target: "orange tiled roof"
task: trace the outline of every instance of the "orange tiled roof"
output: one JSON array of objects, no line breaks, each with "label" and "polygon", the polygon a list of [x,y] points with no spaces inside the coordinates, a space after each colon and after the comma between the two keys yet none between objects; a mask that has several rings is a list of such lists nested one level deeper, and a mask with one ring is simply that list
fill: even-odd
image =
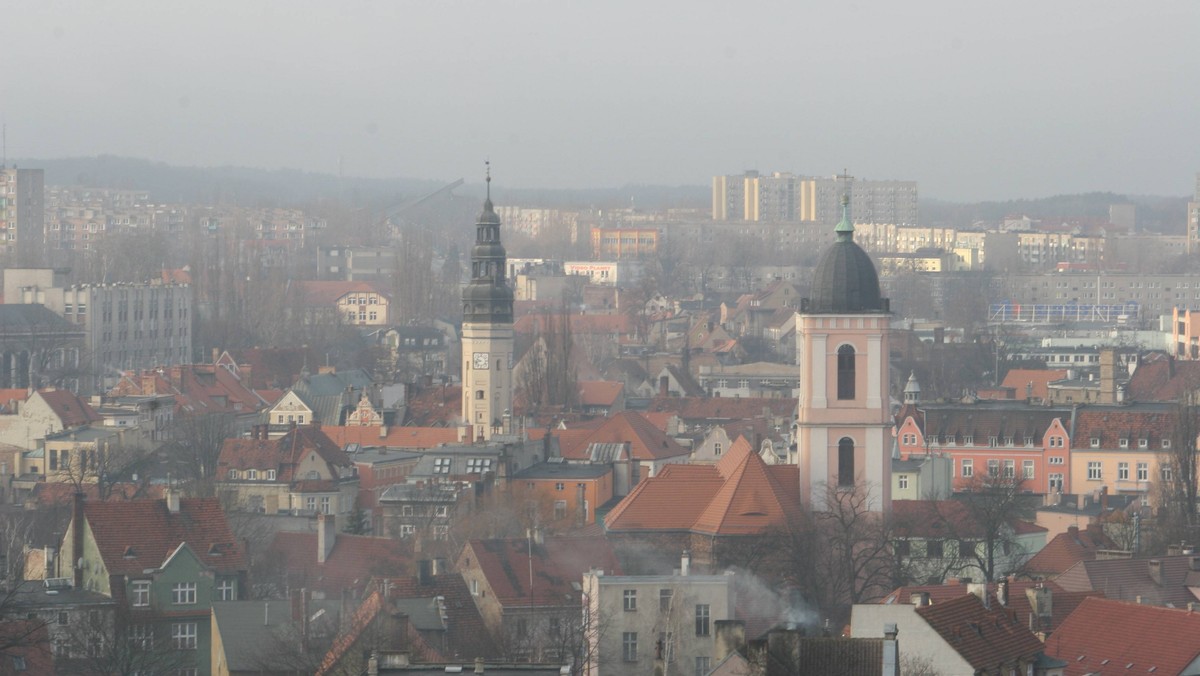
[{"label": "orange tiled roof", "polygon": [[1174,439],[1179,417],[1173,406],[1161,404],[1145,404],[1136,407],[1120,406],[1088,406],[1080,407],[1075,417],[1074,433],[1071,441],[1072,449],[1090,449],[1092,439],[1097,439],[1099,449],[1116,449],[1120,447],[1121,439],[1125,439],[1129,449],[1140,448],[1140,440],[1145,439],[1147,449],[1162,449],[1162,439]]},{"label": "orange tiled roof", "polygon": [[601,425],[589,431],[588,435],[567,435],[568,430],[558,433],[561,452],[564,458],[579,459],[587,457],[587,447],[594,443],[629,443],[631,456],[634,460],[649,461],[684,455],[689,452],[660,429],[651,424],[646,418],[636,411],[622,411],[603,420]]},{"label": "orange tiled roof", "polygon": [[39,390],[38,394],[62,421],[64,427],[75,427],[101,421],[103,418],[86,402],[70,391],[57,389],[51,390]]},{"label": "orange tiled roof", "polygon": [[149,500],[85,502],[84,515],[109,575],[140,575],[144,570],[159,567],[181,544],[186,543],[201,562],[222,573],[232,573],[246,569],[244,553],[234,536],[216,498],[181,499],[178,513],[170,513],[164,500]]},{"label": "orange tiled roof", "polygon": [[296,479],[294,472],[308,452],[316,452],[329,466],[329,474],[337,476],[336,467],[348,467],[353,464],[342,448],[320,430],[312,426],[299,426],[291,429],[284,436],[274,439],[252,438],[240,438],[226,439],[223,443],[218,462],[218,477],[225,477],[230,469],[242,470],[251,469],[263,470],[276,469],[278,482],[289,483]]},{"label": "orange tiled roof", "polygon": [[[1051,581],[1043,582],[1009,580],[1007,584],[1008,602],[1003,606],[1017,615],[1017,621],[1040,630],[1051,632],[1063,622],[1086,597],[1101,595],[1097,592],[1067,592]],[[913,593],[927,593],[931,604],[937,604],[966,595],[971,594],[970,587],[955,580],[944,584],[922,585],[899,587],[878,602],[891,605],[909,603]],[[1027,591],[1038,586],[1047,588],[1051,596],[1051,614],[1050,618],[1030,617],[1034,612]],[[994,582],[987,583],[986,590],[991,604],[1000,605],[997,597],[998,585]]]},{"label": "orange tiled roof", "polygon": [[743,535],[760,533],[772,528],[796,528],[803,519],[800,504],[798,467],[791,465],[767,465],[743,438],[739,438],[716,465],[669,464],[658,475],[643,480],[604,519],[609,531],[683,530],[718,535]]},{"label": "orange tiled roof", "polygon": [[321,430],[342,448],[351,443],[356,443],[365,447],[372,446],[381,446],[389,448],[416,449],[420,450],[433,448],[442,443],[454,443],[458,441],[458,429],[453,427],[420,427],[398,426],[387,427],[385,435],[380,435],[380,426],[340,426],[324,425]]},{"label": "orange tiled roof", "polygon": [[1127,385],[1126,392],[1128,398],[1135,401],[1176,401],[1189,392],[1200,390],[1200,361],[1177,360],[1169,356],[1163,355],[1149,358],[1138,364]]}]

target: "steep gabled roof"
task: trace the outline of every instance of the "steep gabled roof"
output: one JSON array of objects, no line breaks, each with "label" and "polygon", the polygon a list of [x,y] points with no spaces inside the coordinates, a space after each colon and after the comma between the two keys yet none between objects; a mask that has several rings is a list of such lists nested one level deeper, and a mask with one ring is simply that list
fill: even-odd
[{"label": "steep gabled roof", "polygon": [[[437,650],[454,649],[458,654],[483,657],[497,657],[501,652],[493,643],[468,587],[460,573],[430,575],[425,584],[413,576],[387,579],[388,599],[425,599],[441,597],[446,618],[446,628],[442,637],[422,631],[420,635],[426,639],[426,643]],[[441,656],[445,660],[454,659],[454,654]]]},{"label": "steep gabled roof", "polygon": [[1156,675],[1194,673],[1185,669],[1200,659],[1200,614],[1182,609],[1173,609],[1136,604],[1095,597],[1084,599],[1075,612],[1066,619],[1045,645],[1046,653],[1067,663],[1065,674],[1069,676],[1082,676],[1086,674],[1152,674]]},{"label": "steep gabled roof", "polygon": [[792,473],[777,471],[775,466],[767,465],[744,437],[739,437],[731,446],[729,450],[715,465],[724,482],[693,525],[692,530],[728,535],[761,533],[773,527],[785,527],[800,523],[802,518],[798,480],[785,484],[781,475]]},{"label": "steep gabled roof", "polygon": [[1053,381],[1065,379],[1068,373],[1066,369],[1010,369],[1007,373],[1001,387],[1010,388],[1014,391],[1017,398],[1022,399],[1029,397],[1040,400],[1044,400],[1048,397],[1049,391],[1048,384]]},{"label": "steep gabled roof", "polygon": [[643,480],[605,517],[605,526],[611,531],[683,530],[716,535],[746,535],[762,533],[772,529],[793,529],[804,521],[800,506],[798,468],[793,465],[767,465],[744,439],[739,439],[716,465],[668,465],[658,475]]},{"label": "steep gabled roof", "polygon": [[584,406],[613,406],[625,387],[622,382],[607,381],[582,381],[578,383],[580,394],[580,404]]},{"label": "steep gabled roof", "polygon": [[221,573],[234,573],[246,569],[244,553],[234,536],[216,498],[181,499],[178,513],[170,513],[165,500],[149,500],[85,502],[84,516],[96,542],[101,557],[109,574],[141,575],[147,569],[158,568],[185,542],[202,563]]},{"label": "steep gabled roof", "polygon": [[70,391],[58,389],[37,390],[31,397],[41,398],[62,422],[65,427],[76,427],[104,420],[101,416],[86,402]]},{"label": "steep gabled roof", "polygon": [[[1085,598],[1101,595],[1097,592],[1069,592],[1062,589],[1053,582],[1040,582],[1017,580],[1009,580],[1007,589],[1008,601],[1004,605],[1011,613],[1015,613],[1017,622],[1042,631],[1051,632],[1067,618]],[[971,587],[956,580],[942,584],[899,587],[878,602],[887,605],[908,604],[915,593],[927,593],[930,603],[937,604],[972,593]],[[1027,591],[1037,587],[1043,587],[1048,590],[1051,598],[1051,615],[1047,618],[1036,616]],[[986,583],[986,590],[991,604],[998,605],[998,583]]]},{"label": "steep gabled roof", "polygon": [[621,574],[620,566],[610,543],[602,536],[589,537],[549,537],[540,544],[522,538],[472,540],[467,544],[497,600],[503,605],[516,606],[531,604],[554,607],[563,606],[579,606],[581,602],[580,592],[576,588],[584,573],[592,569],[604,570],[608,574]]},{"label": "steep gabled roof", "polygon": [[234,438],[224,440],[218,462],[218,476],[224,477],[230,469],[242,470],[249,469],[265,470],[274,468],[277,473],[276,481],[286,483],[300,479],[293,474],[307,453],[314,453],[327,463],[330,475],[334,477],[340,476],[337,468],[353,466],[352,461],[342,448],[315,426],[306,425],[292,428],[283,436],[276,439],[250,438]]},{"label": "steep gabled roof", "polygon": [[1154,402],[1177,401],[1190,392],[1200,390],[1200,361],[1178,360],[1166,355],[1159,355],[1140,362],[1129,380],[1126,390],[1127,397],[1135,401]]},{"label": "steep gabled roof", "polygon": [[988,609],[980,599],[970,593],[944,602],[917,608],[916,613],[945,640],[946,644],[955,651],[976,670],[990,670],[1001,664],[1009,664],[1019,659],[1032,659],[1042,651],[1043,644],[1026,626],[1012,616],[1008,609],[993,603]]},{"label": "steep gabled roof", "polygon": [[1060,533],[1050,540],[1047,544],[1025,563],[1023,570],[1029,574],[1044,576],[1058,575],[1080,561],[1095,559],[1099,550],[1112,550],[1119,549],[1115,542],[1104,533],[1101,525],[1093,524],[1082,530],[1074,526],[1069,527],[1067,532]]}]

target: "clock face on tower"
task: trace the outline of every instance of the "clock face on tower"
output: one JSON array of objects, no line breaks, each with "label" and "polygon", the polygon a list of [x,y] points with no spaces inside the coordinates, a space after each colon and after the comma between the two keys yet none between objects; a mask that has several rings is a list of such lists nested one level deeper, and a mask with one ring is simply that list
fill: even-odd
[{"label": "clock face on tower", "polygon": [[485,370],[489,368],[489,354],[484,352],[475,352],[473,355],[473,368],[479,370]]}]

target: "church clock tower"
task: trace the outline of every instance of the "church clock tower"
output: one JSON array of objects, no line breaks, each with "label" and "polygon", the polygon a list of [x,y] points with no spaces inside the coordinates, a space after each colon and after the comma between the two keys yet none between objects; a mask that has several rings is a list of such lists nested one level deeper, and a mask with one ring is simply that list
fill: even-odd
[{"label": "church clock tower", "polygon": [[513,315],[513,292],[506,282],[506,253],[500,241],[500,222],[490,198],[490,167],[487,177],[488,194],[476,223],[476,241],[471,254],[471,280],[462,291],[463,320],[462,331],[463,384],[461,409],[467,437],[465,441],[488,440],[494,435],[512,431],[503,429],[510,419],[512,403]]},{"label": "church clock tower", "polygon": [[835,227],[836,241],[824,252],[815,269],[809,297],[802,300],[797,319],[797,355],[802,374],[796,427],[802,494],[814,510],[827,510],[829,491],[865,491],[869,511],[888,511],[891,502],[889,344],[888,340],[890,313],[888,300],[881,295],[877,273],[868,255],[853,240],[854,229],[849,220],[849,196],[842,196],[843,220]]}]

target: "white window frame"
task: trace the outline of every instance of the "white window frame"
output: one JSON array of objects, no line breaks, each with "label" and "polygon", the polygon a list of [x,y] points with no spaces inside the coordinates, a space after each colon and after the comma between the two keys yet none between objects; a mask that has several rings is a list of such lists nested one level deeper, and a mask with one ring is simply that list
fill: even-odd
[{"label": "white window frame", "polygon": [[1103,480],[1103,469],[1102,462],[1098,461],[1088,461],[1087,468],[1087,480]]},{"label": "white window frame", "polygon": [[132,605],[135,607],[149,607],[151,600],[151,594],[152,582],[149,580],[134,580],[131,584]]},{"label": "white window frame", "polygon": [[179,623],[172,623],[172,644],[176,650],[196,650],[198,641],[197,622],[181,622]]},{"label": "white window frame", "polygon": [[172,605],[195,605],[197,601],[196,593],[197,587],[196,582],[187,582],[183,583],[175,583],[172,587]]}]

